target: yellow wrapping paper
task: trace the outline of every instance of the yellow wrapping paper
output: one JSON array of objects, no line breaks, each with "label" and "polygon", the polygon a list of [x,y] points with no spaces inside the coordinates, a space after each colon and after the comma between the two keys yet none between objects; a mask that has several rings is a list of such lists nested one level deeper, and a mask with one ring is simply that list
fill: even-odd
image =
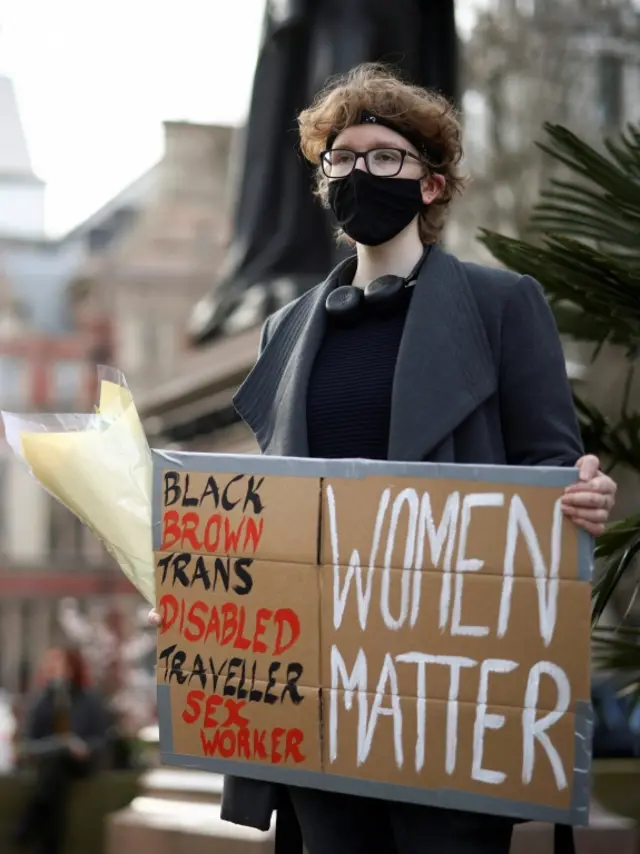
[{"label": "yellow wrapping paper", "polygon": [[38,416],[18,416],[3,412],[7,438],[14,451],[24,459],[33,474],[46,490],[66,506],[101,539],[127,576],[151,605],[155,603],[151,524],[151,493],[152,471],[151,455],[138,414],[129,389],[115,382],[101,380],[98,412],[93,416],[55,416],[54,430],[46,428],[47,416],[38,424]]}]

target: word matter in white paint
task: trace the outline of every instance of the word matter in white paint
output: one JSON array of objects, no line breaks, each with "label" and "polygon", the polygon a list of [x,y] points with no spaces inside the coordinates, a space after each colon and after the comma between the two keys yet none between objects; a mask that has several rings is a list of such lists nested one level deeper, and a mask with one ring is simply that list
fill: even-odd
[{"label": "word matter in white paint", "polygon": [[[371,751],[379,718],[387,716],[392,718],[394,759],[399,770],[405,766],[402,704],[411,698],[398,696],[397,664],[412,664],[416,666],[416,726],[413,765],[416,774],[423,769],[426,761],[427,689],[427,665],[446,666],[450,672],[445,735],[445,773],[453,776],[457,764],[460,676],[462,669],[479,667],[479,680],[475,708],[470,775],[473,780],[495,786],[506,781],[504,770],[484,768],[484,743],[486,730],[501,730],[506,722],[506,715],[487,712],[490,675],[506,675],[519,667],[517,662],[506,659],[488,659],[481,662],[462,656],[439,656],[413,651],[396,656],[385,655],[370,708],[369,704],[367,659],[364,650],[360,649],[350,673],[337,645],[333,645],[331,652],[331,676],[329,722],[329,758],[332,763],[338,759],[340,696],[347,711],[352,711],[357,700],[356,762],[359,767],[367,762]],[[564,671],[554,663],[543,661],[535,664],[529,671],[521,717],[522,757],[522,783],[530,785],[534,772],[536,742],[540,745],[551,767],[558,790],[565,789],[568,784],[563,762],[549,735],[549,730],[567,713],[570,703],[570,683]],[[537,718],[541,674],[554,680],[557,692],[556,708]],[[389,699],[389,705],[383,705],[385,697]]]}]

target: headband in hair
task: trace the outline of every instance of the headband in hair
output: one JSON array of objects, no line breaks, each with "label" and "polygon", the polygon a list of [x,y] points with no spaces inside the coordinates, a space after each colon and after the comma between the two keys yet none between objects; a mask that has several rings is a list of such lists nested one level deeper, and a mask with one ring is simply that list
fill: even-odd
[{"label": "headband in hair", "polygon": [[[416,130],[404,127],[394,121],[374,114],[367,110],[363,109],[354,125],[371,124],[378,124],[386,127],[398,133],[408,140],[429,163],[437,166],[443,160],[443,154],[441,148],[430,143]],[[343,128],[339,131],[334,129],[329,135],[326,142],[327,148],[330,149]]]}]

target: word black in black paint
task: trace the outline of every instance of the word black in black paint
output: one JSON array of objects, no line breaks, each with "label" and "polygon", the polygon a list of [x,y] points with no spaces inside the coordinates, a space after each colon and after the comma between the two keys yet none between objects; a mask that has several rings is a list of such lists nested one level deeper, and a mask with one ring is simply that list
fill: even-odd
[{"label": "word black in black paint", "polygon": [[[162,570],[161,586],[165,584],[170,573],[172,588],[179,585],[185,588],[191,588],[199,586],[206,591],[215,590],[219,580],[223,586],[226,593],[232,590],[239,595],[246,595],[252,590],[253,580],[249,570],[253,562],[251,558],[210,557],[206,558],[201,555],[195,555],[188,553],[173,553],[158,560],[158,565]],[[231,571],[241,582],[231,585]]]},{"label": "word black in black paint", "polygon": [[[167,470],[164,474],[164,508],[179,503],[184,507],[200,507],[208,498],[215,509],[220,507],[228,512],[242,503],[242,513],[246,512],[248,505],[252,506],[254,514],[260,515],[264,508],[259,492],[265,478],[258,478],[241,474],[235,475],[221,488],[213,475],[208,476],[204,489],[198,494],[189,495],[190,475]],[[184,486],[180,485],[183,479]]]},{"label": "word black in black paint", "polygon": [[[213,658],[209,657],[207,665],[199,653],[194,656],[193,665],[189,671],[183,670],[188,655],[174,644],[162,650],[158,657],[165,662],[165,682],[177,681],[181,685],[186,683],[190,686],[194,679],[198,681],[204,691],[207,686],[207,679],[211,679],[213,692],[217,692],[219,680],[225,674],[222,695],[252,702],[261,702],[272,704],[283,702],[287,694],[294,705],[298,705],[304,699],[298,689],[298,684],[303,672],[303,666],[299,663],[293,662],[288,664],[285,684],[278,685],[279,696],[271,691],[278,684],[274,675],[282,666],[282,662],[272,661],[269,666],[265,690],[255,687],[257,663],[255,659],[250,665],[245,658],[235,657],[225,660],[216,668]],[[250,674],[246,672],[250,666]]]}]

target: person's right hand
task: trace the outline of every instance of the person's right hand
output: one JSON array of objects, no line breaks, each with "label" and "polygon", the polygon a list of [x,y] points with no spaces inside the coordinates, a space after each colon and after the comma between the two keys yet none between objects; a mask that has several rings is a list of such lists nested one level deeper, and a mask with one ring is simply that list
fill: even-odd
[{"label": "person's right hand", "polygon": [[161,617],[159,613],[153,608],[148,615],[148,623],[152,626],[158,628],[161,624]]}]

